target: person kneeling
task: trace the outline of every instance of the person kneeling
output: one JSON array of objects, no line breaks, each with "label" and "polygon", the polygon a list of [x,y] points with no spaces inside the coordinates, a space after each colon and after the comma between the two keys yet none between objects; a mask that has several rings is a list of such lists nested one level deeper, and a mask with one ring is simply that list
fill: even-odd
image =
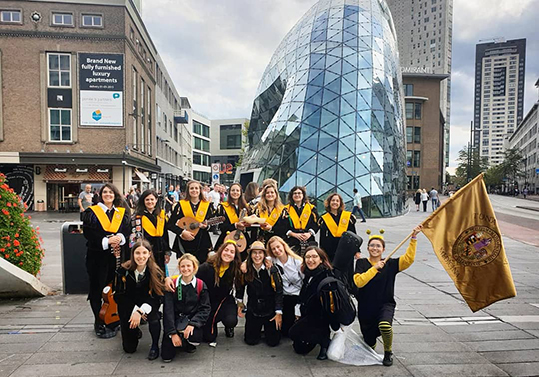
[{"label": "person kneeling", "polygon": [[245,328],[245,342],[250,345],[255,345],[259,343],[261,339],[262,328],[264,328],[265,340],[268,346],[273,347],[279,344],[281,337],[281,332],[283,300],[283,289],[281,277],[276,267],[272,265],[269,269],[265,264],[266,250],[262,242],[255,241],[250,248],[246,262],[247,272],[243,275],[236,294],[238,302],[238,315],[243,318],[243,299],[246,287],[248,299]]},{"label": "person kneeling", "polygon": [[209,294],[205,283],[194,276],[198,269],[198,261],[196,257],[191,254],[184,254],[178,261],[179,270],[181,275],[174,279],[173,283],[175,287],[174,292],[166,292],[164,299],[164,334],[162,344],[162,358],[164,362],[170,362],[175,356],[176,352],[176,348],[180,348],[189,353],[195,352],[203,337],[203,326],[208,320],[211,309]]},{"label": "person kneeling", "polygon": [[142,320],[147,320],[152,341],[148,359],[153,360],[157,358],[159,354],[158,343],[161,331],[159,308],[164,289],[164,274],[155,261],[151,252],[151,246],[147,240],[139,240],[132,246],[130,259],[116,272],[114,297],[117,302],[121,328],[123,349],[127,353],[135,353],[142,333],[139,327]]},{"label": "person kneeling", "polygon": [[391,258],[386,261],[382,258],[382,254],[385,250],[385,242],[382,235],[373,235],[369,237],[368,246],[369,258],[357,259],[353,279],[357,289],[355,294],[358,301],[358,317],[362,334],[366,343],[374,349],[376,345],[377,336],[381,336],[384,344],[384,355],[383,364],[390,367],[393,363],[392,343],[393,335],[392,324],[396,303],[394,297],[394,287],[397,274],[411,266],[415,258],[417,242],[417,235],[423,227],[419,225],[413,229],[412,238],[405,254],[398,258]]}]

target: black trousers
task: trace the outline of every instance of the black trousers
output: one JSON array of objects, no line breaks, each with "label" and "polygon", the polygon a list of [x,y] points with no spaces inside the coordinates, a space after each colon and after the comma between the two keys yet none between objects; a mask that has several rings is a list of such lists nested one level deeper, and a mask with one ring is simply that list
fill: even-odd
[{"label": "black trousers", "polygon": [[103,303],[102,296],[102,292],[106,285],[113,281],[115,268],[115,258],[111,255],[103,253],[97,256],[92,254],[92,250],[88,250],[86,258],[86,267],[89,278],[89,290],[88,299],[97,324],[102,322],[99,318],[99,312]]},{"label": "black trousers", "polygon": [[287,295],[283,295],[283,310],[282,323],[282,327],[281,331],[283,336],[288,337],[289,331],[291,327],[292,327],[296,320],[295,311],[295,307],[297,303],[298,305],[299,300],[299,296]]},{"label": "black trousers", "polygon": [[306,316],[301,318],[290,328],[289,335],[293,342],[293,347],[296,353],[301,354],[306,354],[313,350],[318,343],[323,348],[328,348],[330,343],[330,330],[329,323],[327,322],[311,316]]},{"label": "black trousers", "polygon": [[228,296],[224,301],[220,307],[213,310],[213,308],[207,321],[203,328],[203,337],[204,341],[210,343],[215,342],[218,334],[217,325],[221,321],[226,328],[232,328],[236,326],[238,322],[237,311],[237,307],[235,300],[232,296]]},{"label": "black trousers", "polygon": [[[177,348],[173,345],[172,341],[168,335],[164,334],[162,344],[161,356],[163,360],[172,360],[176,355]],[[182,348],[186,347],[186,342],[193,343],[200,343],[203,339],[203,332],[202,328],[198,328],[194,327],[193,333],[188,340],[183,338],[183,332],[180,336],[182,341]]]},{"label": "black trousers", "polygon": [[262,328],[264,328],[264,332],[266,344],[271,347],[277,346],[281,339],[281,332],[276,328],[275,321],[271,321],[275,314],[268,316],[258,317],[248,312],[247,310],[245,326],[245,333],[244,340],[249,345],[255,345],[259,343],[261,339]]},{"label": "black trousers", "polygon": [[[386,304],[376,310],[375,311],[376,315],[362,316],[358,315],[361,332],[365,341],[369,346],[373,347],[376,343],[377,338],[381,335],[379,328],[379,323],[382,321],[389,322],[391,325],[394,317],[395,306],[392,304]],[[359,308],[358,311],[359,314]]]},{"label": "black trousers", "polygon": [[[126,353],[133,353],[136,351],[139,341],[138,337],[139,333],[139,328],[131,329],[129,321],[133,308],[132,306],[128,307],[119,307],[120,322],[122,338],[122,344],[123,348]],[[152,339],[152,347],[158,347],[159,338],[161,331],[161,325],[160,314],[157,307],[152,307],[152,311],[148,314],[147,319],[149,329]]]},{"label": "black trousers", "polygon": [[428,200],[426,201],[422,201],[423,207],[423,211],[426,212],[427,210],[427,208]]}]

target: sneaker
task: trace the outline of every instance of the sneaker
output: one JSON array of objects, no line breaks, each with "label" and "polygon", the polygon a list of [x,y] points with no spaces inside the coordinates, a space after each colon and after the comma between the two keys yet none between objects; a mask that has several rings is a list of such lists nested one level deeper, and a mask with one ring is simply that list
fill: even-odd
[{"label": "sneaker", "polygon": [[97,336],[103,339],[107,339],[115,337],[117,334],[117,333],[116,329],[112,329],[104,325],[102,325],[104,329],[104,332]]},{"label": "sneaker", "polygon": [[210,347],[214,347],[214,349],[217,345],[217,343],[215,342],[210,342],[209,345]]},{"label": "sneaker", "polygon": [[234,336],[234,328],[232,327],[230,328],[226,327],[225,330],[225,334],[227,338],[233,338]]},{"label": "sneaker", "polygon": [[390,351],[386,351],[384,352],[383,365],[385,366],[389,366],[393,365],[393,353]]},{"label": "sneaker", "polygon": [[94,330],[97,337],[101,338],[105,332],[105,326],[104,324],[94,323]]},{"label": "sneaker", "polygon": [[163,362],[165,363],[169,363],[173,360],[171,359],[163,359]]},{"label": "sneaker", "polygon": [[317,357],[318,360],[326,360],[328,359],[327,352],[328,349],[324,347],[321,347],[319,354]]}]

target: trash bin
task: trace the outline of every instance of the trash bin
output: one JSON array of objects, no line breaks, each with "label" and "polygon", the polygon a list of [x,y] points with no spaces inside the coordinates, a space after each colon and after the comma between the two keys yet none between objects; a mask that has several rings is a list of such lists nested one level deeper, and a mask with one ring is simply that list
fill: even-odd
[{"label": "trash bin", "polygon": [[82,222],[65,222],[61,228],[61,248],[62,262],[63,290],[64,294],[84,294],[88,293],[89,283],[85,260],[86,256],[86,240],[83,235],[82,230]]}]

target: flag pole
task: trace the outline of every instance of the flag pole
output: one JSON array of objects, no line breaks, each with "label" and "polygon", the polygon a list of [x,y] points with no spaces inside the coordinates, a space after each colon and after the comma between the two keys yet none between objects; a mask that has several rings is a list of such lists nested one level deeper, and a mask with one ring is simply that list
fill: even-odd
[{"label": "flag pole", "polygon": [[[473,183],[479,179],[483,179],[484,173],[481,173],[478,175],[456,193],[438,207],[436,211],[435,211],[428,217],[419,224],[423,226],[434,218],[438,214],[439,210],[447,205],[458,196],[460,196],[461,191],[463,193],[465,188]],[[397,245],[394,250],[383,260],[385,264],[396,252],[406,241],[413,236],[413,230],[408,236]]]}]

